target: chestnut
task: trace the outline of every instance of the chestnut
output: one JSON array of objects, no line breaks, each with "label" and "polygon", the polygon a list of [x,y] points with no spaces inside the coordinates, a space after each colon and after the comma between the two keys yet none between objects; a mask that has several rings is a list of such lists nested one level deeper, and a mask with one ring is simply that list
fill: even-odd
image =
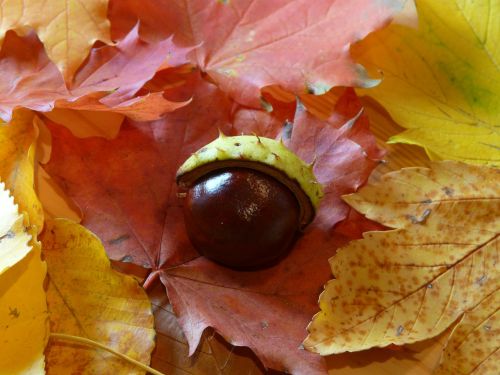
[{"label": "chestnut", "polygon": [[313,220],[315,211],[323,193],[312,171],[312,166],[306,164],[279,141],[255,136],[244,136],[228,137],[221,135],[218,139],[194,153],[181,167],[176,175],[183,202],[184,219],[187,233],[190,240],[199,253],[220,264],[237,270],[251,270],[266,267],[274,264],[287,254],[299,232]]}]

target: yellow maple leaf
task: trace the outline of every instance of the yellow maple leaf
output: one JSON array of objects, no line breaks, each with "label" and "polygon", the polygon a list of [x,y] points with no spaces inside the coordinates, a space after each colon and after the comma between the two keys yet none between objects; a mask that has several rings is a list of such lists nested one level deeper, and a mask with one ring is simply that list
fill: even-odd
[{"label": "yellow maple leaf", "polygon": [[490,295],[497,293],[500,286],[498,262],[498,240],[500,229],[500,171],[492,168],[468,165],[455,162],[432,163],[431,168],[410,168],[388,174],[377,184],[363,188],[359,193],[347,197],[346,201],[368,217],[398,229],[389,231],[365,233],[363,240],[354,241],[338,252],[331,260],[332,271],[336,279],[329,281],[320,298],[320,310],[309,326],[309,334],[304,344],[307,349],[323,354],[362,350],[377,346],[410,343],[433,337],[442,332],[466,312],[470,312]]},{"label": "yellow maple leaf", "polygon": [[0,183],[0,338],[0,374],[12,375],[19,374],[44,374],[44,350],[48,333],[48,316],[43,283],[46,272],[46,264],[41,261],[39,244],[36,240],[36,230],[28,225],[28,219],[17,211],[17,207],[2,183]]},{"label": "yellow maple leaf", "polygon": [[93,43],[98,40],[109,43],[110,39],[109,30],[110,26],[107,16],[108,0],[49,0],[45,1],[33,0],[2,0],[0,4],[0,40],[4,36],[6,31],[13,29],[17,31],[24,31],[29,28],[33,28],[43,43],[50,59],[56,63],[68,82],[79,66],[87,56]]},{"label": "yellow maple leaf", "polygon": [[2,180],[15,198],[21,212],[26,211],[30,219],[30,223],[36,226],[39,231],[42,228],[44,215],[42,206],[34,190],[34,169],[37,132],[33,125],[34,116],[33,112],[26,110],[16,110],[10,123],[6,124],[0,122],[0,180]]},{"label": "yellow maple leaf", "polygon": [[362,92],[378,100],[397,122],[408,130],[391,138],[391,142],[414,144],[424,147],[432,159],[458,160],[477,164],[500,165],[500,135],[498,129],[500,122],[500,23],[496,21],[500,14],[500,2],[484,0],[469,2],[461,0],[418,0],[417,5],[420,20],[418,30],[394,24],[379,32],[374,33],[353,50],[354,55],[372,74],[381,73],[384,81],[377,87]]},{"label": "yellow maple leaf", "polygon": [[[41,237],[43,251],[48,267],[48,280],[47,298],[50,314],[51,331],[87,338],[98,342],[143,363],[149,363],[155,335],[151,305],[145,292],[132,277],[124,275],[112,270],[102,244],[96,236],[82,226],[65,219],[46,221],[46,228]],[[141,374],[141,370],[110,354],[93,348],[57,340],[51,340],[47,348],[48,374],[88,373],[103,374]]]}]

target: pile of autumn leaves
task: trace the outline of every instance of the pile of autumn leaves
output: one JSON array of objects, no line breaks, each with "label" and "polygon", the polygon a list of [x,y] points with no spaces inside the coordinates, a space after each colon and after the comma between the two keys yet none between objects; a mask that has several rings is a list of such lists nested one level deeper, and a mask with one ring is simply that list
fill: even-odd
[{"label": "pile of autumn leaves", "polygon": [[[87,1],[25,1],[20,5],[2,5],[0,67],[0,156],[0,352],[0,373],[139,373],[144,370],[117,357],[73,341],[85,337],[148,365],[155,345],[154,321],[148,296],[134,278],[112,270],[108,259],[135,264],[147,270],[145,288],[161,280],[193,354],[206,327],[213,327],[231,344],[251,347],[265,366],[298,374],[324,374],[327,370],[322,355],[425,340],[453,327],[436,374],[498,374],[500,338],[497,317],[499,303],[498,252],[500,177],[498,170],[500,137],[495,126],[500,120],[500,34],[494,22],[482,23],[483,13],[495,19],[495,5],[465,5],[458,1],[417,1],[419,27],[415,29],[416,14],[411,1],[302,1],[267,3],[263,1]],[[315,160],[314,171],[327,193],[316,218],[285,260],[268,270],[246,273],[228,270],[199,257],[186,238],[174,180],[176,169],[190,154],[215,138],[219,130],[227,134],[253,134],[280,139],[308,163]],[[390,141],[422,145],[432,159],[455,160],[431,163],[430,168],[408,168],[386,175],[358,191],[384,156],[369,129],[368,118],[354,89],[338,87],[365,87],[357,92],[374,97],[405,130]],[[368,218],[393,230],[366,232],[360,240],[348,242],[364,228],[377,228]],[[357,62],[384,80],[379,85]],[[326,283],[317,315],[318,289]],[[347,47],[378,29],[350,51]],[[322,100],[312,96],[330,91]]]}]

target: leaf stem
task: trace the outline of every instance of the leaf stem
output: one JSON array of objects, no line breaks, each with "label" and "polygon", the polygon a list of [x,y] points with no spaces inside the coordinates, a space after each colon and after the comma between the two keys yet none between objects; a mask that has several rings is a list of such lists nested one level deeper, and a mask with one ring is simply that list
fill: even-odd
[{"label": "leaf stem", "polygon": [[107,351],[124,360],[152,374],[157,375],[166,375],[124,354],[120,353],[109,347],[100,343],[87,338],[67,334],[59,333],[50,333],[50,338],[52,339],[69,341],[78,343],[92,347],[101,349]]},{"label": "leaf stem", "polygon": [[155,282],[159,275],[159,272],[157,271],[152,271],[147,277],[145,281],[143,283],[143,287],[146,291],[149,290],[149,289],[153,283],[154,282]]}]

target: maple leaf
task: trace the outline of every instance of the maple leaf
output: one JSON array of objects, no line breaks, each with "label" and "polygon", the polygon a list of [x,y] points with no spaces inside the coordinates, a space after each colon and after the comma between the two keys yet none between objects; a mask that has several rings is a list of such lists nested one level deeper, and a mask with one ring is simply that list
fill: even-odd
[{"label": "maple leaf", "polygon": [[57,102],[56,107],[61,108],[92,111],[95,112],[102,112],[122,114],[133,120],[140,121],[152,121],[163,117],[166,113],[171,112],[188,104],[190,100],[178,102],[172,102],[165,98],[163,92],[154,92],[146,95],[134,97],[128,100],[126,100],[115,106],[109,107],[99,101],[106,96],[101,94],[91,94],[84,97],[73,102]]},{"label": "maple leaf", "polygon": [[157,336],[155,352],[151,362],[153,367],[170,375],[182,375],[188,372],[194,375],[204,375],[208,374],[221,375],[238,375],[242,373],[250,375],[263,375],[265,372],[255,356],[248,348],[240,348],[229,345],[219,336],[212,332],[207,332],[198,349],[191,360],[185,361],[189,351],[189,346],[166,295],[163,285],[158,283],[147,292],[151,301],[155,318],[155,327]]},{"label": "maple leaf", "polygon": [[0,68],[2,72],[0,76],[0,118],[7,122],[11,120],[13,110],[18,107],[23,107],[39,111],[48,111],[52,109],[55,100],[65,98],[68,94],[63,78],[57,68],[47,57],[42,45],[33,32],[22,38],[10,31],[6,36],[0,52]]},{"label": "maple leaf", "polygon": [[[47,299],[50,316],[51,331],[57,334],[67,334],[91,339],[114,349],[120,353],[144,363],[149,363],[151,351],[154,347],[154,325],[150,302],[145,292],[131,276],[124,275],[112,270],[102,245],[98,238],[82,226],[65,219],[46,221],[46,228],[41,237],[43,252],[48,268],[48,276]],[[49,373],[85,372],[90,373],[116,373],[139,374],[143,371],[114,356],[97,351],[93,348],[76,346],[72,343],[66,346],[64,341],[52,339],[47,348],[47,364]]]},{"label": "maple leaf", "polygon": [[179,48],[172,42],[172,37],[153,43],[142,41],[138,33],[138,26],[136,26],[115,46],[106,46],[92,50],[87,61],[75,75],[71,88],[72,96],[79,97],[91,93],[102,91],[112,92],[98,101],[110,107],[116,106],[125,101],[131,99],[134,95],[167,61],[171,67],[184,64],[187,60],[186,54],[192,49],[188,48]]},{"label": "maple leaf", "polygon": [[[378,82],[368,78],[363,68],[352,61],[347,47],[388,22],[394,14],[401,10],[406,1],[378,1],[356,0],[345,2],[331,1],[276,1],[272,3],[262,0],[248,0],[235,2],[190,0],[186,1],[177,0],[166,3],[147,1],[145,6],[139,9],[129,1],[111,6],[112,11],[110,15],[112,22],[120,23],[119,28],[126,27],[135,16],[147,25],[145,32],[149,35],[154,33],[165,34],[168,29],[181,45],[197,46],[192,60],[215,81],[220,88],[240,103],[254,107],[260,107],[260,88],[275,84],[295,93],[311,92],[318,94],[326,92],[333,86],[355,86],[370,87]],[[156,22],[158,15],[162,15],[162,22]]]},{"label": "maple leaf", "polygon": [[[112,139],[116,137],[119,131],[124,118],[123,114],[118,114],[111,111],[91,111],[79,109],[80,110],[73,110],[65,108],[55,108],[54,110],[43,114],[44,118],[39,127],[45,126],[45,122],[52,122],[65,127],[69,129],[73,135],[83,138],[90,137],[102,137],[108,139]],[[45,161],[40,162],[46,164],[50,159],[50,155]]]},{"label": "maple leaf", "polygon": [[146,91],[137,97],[133,97],[144,84],[153,77],[158,69],[181,65],[188,61],[186,55],[190,49],[176,47],[170,38],[156,42],[146,42],[140,39],[136,27],[128,33],[126,37],[115,45],[93,48],[85,64],[77,72],[68,90],[61,74],[53,63],[48,59],[43,46],[33,32],[22,38],[12,32],[8,32],[0,53],[0,67],[3,73],[0,79],[0,117],[6,121],[10,121],[13,108],[24,107],[43,112],[51,111],[57,101],[57,107],[65,108],[99,111],[109,111],[123,114],[139,120],[150,120],[159,118],[168,111],[172,111],[188,103],[184,101],[179,103],[168,100],[159,92]]},{"label": "maple leaf", "polygon": [[47,310],[43,286],[46,270],[45,263],[41,261],[39,244],[36,240],[36,232],[35,227],[30,227],[28,216],[18,213],[18,207],[6,189],[4,183],[0,181],[0,333],[2,341],[0,345],[0,372],[5,374],[28,373],[44,373],[44,349],[48,333]]},{"label": "maple leaf", "polygon": [[55,62],[68,82],[76,70],[86,57],[94,42],[99,40],[109,44],[109,22],[106,17],[107,7],[107,0],[51,0],[47,1],[25,0],[21,2],[3,1],[0,5],[1,12],[0,21],[0,39],[3,39],[5,32],[11,29],[23,32],[27,27],[35,30],[42,41],[51,60]]},{"label": "maple leaf", "polygon": [[[361,107],[352,90],[347,91],[336,116],[328,122],[315,122],[300,106],[293,129],[300,135],[307,129],[317,137],[305,137],[304,142],[297,142],[292,132],[290,142],[298,153],[310,160],[316,155],[315,172],[331,186],[334,176],[326,180],[327,173],[338,177],[338,187],[327,186],[328,202],[336,202],[322,207],[315,223],[299,241],[288,259],[271,269],[248,274],[234,271],[218,266],[199,256],[190,243],[184,228],[181,204],[176,195],[175,173],[182,162],[192,153],[216,137],[219,129],[227,134],[233,134],[242,128],[230,123],[234,104],[215,86],[198,78],[194,79],[193,102],[153,123],[140,123],[127,120],[117,138],[111,141],[97,138],[80,139],[72,138],[64,128],[49,126],[53,136],[52,159],[47,167],[50,174],[84,210],[84,224],[102,237],[111,258],[130,262],[153,269],[146,284],[158,276],[163,281],[190,346],[190,355],[195,351],[205,327],[212,326],[232,344],[251,347],[267,366],[291,371],[322,372],[324,368],[321,358],[297,349],[303,337],[303,329],[315,307],[317,290],[328,277],[329,271],[326,261],[344,241],[330,233],[331,226],[345,217],[347,210],[330,205],[343,206],[338,198],[340,194],[354,191],[368,176],[379,153],[368,133],[366,118],[359,114]],[[345,173],[345,167],[357,163],[356,171]],[[180,89],[190,92],[189,84]],[[275,137],[282,131],[274,127]],[[244,131],[250,133],[254,130],[248,126]],[[311,247],[315,252],[315,258],[310,256]],[[332,209],[332,214],[323,213]]]},{"label": "maple leaf", "polygon": [[377,148],[374,136],[369,131],[369,125],[368,118],[361,113],[362,109],[361,105],[352,89],[348,89],[336,104],[334,113],[328,120],[324,121],[317,119],[299,106],[288,145],[293,150],[305,161],[315,163],[314,172],[320,183],[324,186],[325,196],[320,204],[326,208],[319,211],[317,215],[320,223],[328,229],[346,217],[349,208],[341,202],[340,197],[348,191],[354,191],[365,182],[385,152]]},{"label": "maple leaf", "polygon": [[33,123],[36,117],[33,112],[26,110],[19,110],[14,113],[12,121],[8,124],[4,124],[0,122],[0,178],[15,197],[21,211],[27,212],[31,224],[37,227],[38,232],[43,228],[43,209],[34,189],[34,162],[37,133]]},{"label": "maple leaf", "polygon": [[122,39],[127,33],[131,29],[138,23],[140,24],[140,35],[148,40],[156,40],[163,39],[171,35],[175,28],[171,25],[176,25],[178,21],[173,17],[174,15],[171,11],[171,7],[178,4],[169,0],[149,0],[138,2],[134,0],[122,0],[116,1],[112,0],[109,2],[108,15],[111,22],[111,35],[113,39]]},{"label": "maple leaf", "polygon": [[[187,106],[167,115],[164,119],[147,123],[125,121],[116,139],[110,142],[100,138],[75,139],[64,128],[49,125],[53,139],[52,158],[46,168],[49,173],[81,207],[85,207],[83,224],[99,236],[105,244],[106,250],[112,259],[125,259],[147,268],[157,268],[181,248],[190,249],[188,237],[184,234],[182,215],[176,196],[175,172],[180,165],[189,155],[216,137],[219,129],[229,134],[232,103],[216,86],[203,82],[198,76],[193,84],[188,84],[176,92],[178,96],[191,95],[193,86],[196,86],[192,103]],[[89,196],[78,188],[84,185],[95,188],[94,193],[88,189]],[[189,260],[196,255],[193,249],[192,254],[187,253],[178,262]],[[94,167],[105,164],[113,167],[102,169]],[[108,191],[103,196],[102,191]]]},{"label": "maple leaf", "polygon": [[[362,350],[370,347],[409,343],[430,338],[442,332],[466,312],[463,320],[467,321],[469,315],[481,315],[476,308],[492,295],[498,294],[499,280],[496,250],[500,228],[499,183],[500,175],[498,170],[485,167],[477,167],[455,162],[434,163],[430,168],[410,168],[385,175],[380,183],[361,189],[360,193],[345,197],[346,201],[369,218],[398,229],[384,232],[367,232],[362,240],[355,241],[339,251],[331,261],[332,269],[336,279],[329,282],[320,298],[321,311],[313,318],[305,344],[307,349],[323,354]],[[475,347],[468,355],[472,357],[476,349],[482,356],[477,357],[478,364],[492,347]]]},{"label": "maple leaf", "polygon": [[500,53],[498,46],[500,35],[498,23],[492,20],[498,18],[498,5],[484,1],[472,4],[455,0],[436,1],[428,0],[418,0],[417,4],[420,23],[418,30],[394,24],[385,29],[370,36],[353,51],[356,58],[374,74],[378,71],[383,75],[383,82],[378,87],[363,93],[374,98],[384,106],[398,124],[408,129],[399,135],[392,137],[391,141],[418,145],[424,147],[431,159],[459,160],[479,164],[500,165],[500,136],[496,127],[500,121],[500,77],[499,73]]}]

